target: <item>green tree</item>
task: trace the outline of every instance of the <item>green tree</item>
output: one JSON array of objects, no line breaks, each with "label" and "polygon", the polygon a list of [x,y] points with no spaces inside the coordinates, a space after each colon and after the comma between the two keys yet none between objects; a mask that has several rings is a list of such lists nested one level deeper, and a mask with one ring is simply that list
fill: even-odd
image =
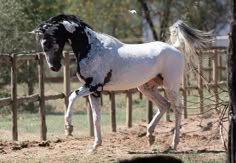
[{"label": "green tree", "polygon": [[[173,12],[173,19],[177,19],[180,18],[186,21],[190,24],[199,29],[204,30],[210,30],[215,29],[218,24],[223,23],[227,23],[229,14],[229,4],[227,0],[223,1],[202,0],[183,0],[181,1],[176,1],[174,5],[176,6],[175,10]],[[177,15],[174,14],[177,13]]]},{"label": "green tree", "polygon": [[112,0],[114,1],[106,0],[102,0],[98,2],[91,0],[67,0],[67,7],[65,12],[68,13],[80,16],[82,20],[83,20],[90,25],[97,31],[104,32],[112,35],[121,39],[125,39],[129,37],[138,38],[142,35],[141,30],[141,20],[138,14],[133,15],[128,12],[128,10],[133,9],[138,9],[138,3],[134,1],[125,0],[119,1],[121,0]]},{"label": "green tree", "polygon": [[168,27],[172,25],[176,20],[180,19],[184,21],[188,24],[198,29],[207,31],[216,29],[220,24],[224,24],[228,22],[229,10],[229,4],[228,0],[223,1],[201,0],[181,0],[177,1],[171,0],[149,0],[145,1],[148,5],[152,19],[155,23],[156,30],[158,34],[158,38],[163,41],[166,40],[167,35],[168,31]]},{"label": "green tree", "polygon": [[[43,1],[35,0],[0,0],[1,5],[0,6],[0,53],[27,53],[36,50],[37,44],[33,35],[27,33],[34,29],[42,20],[48,19],[51,15],[52,16],[61,12],[63,7],[63,4],[61,0],[41,0]],[[29,61],[25,61],[18,64],[18,68],[17,79],[18,83],[25,83],[28,87],[28,94],[34,94],[34,86],[37,82],[37,66],[35,62]],[[6,64],[2,64],[0,67],[0,83],[10,83],[9,73],[10,75],[10,66]],[[0,93],[6,95],[2,86]],[[33,107],[31,103],[28,107],[30,111]],[[61,5],[54,5],[59,4]]]}]

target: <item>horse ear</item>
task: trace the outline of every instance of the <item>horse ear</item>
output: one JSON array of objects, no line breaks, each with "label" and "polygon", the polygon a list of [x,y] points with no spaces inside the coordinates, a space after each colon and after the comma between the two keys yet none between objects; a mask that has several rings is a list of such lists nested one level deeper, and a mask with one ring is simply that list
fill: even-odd
[{"label": "horse ear", "polygon": [[32,31],[27,33],[31,34],[35,34],[42,35],[43,34],[41,30],[38,28],[37,28]]}]

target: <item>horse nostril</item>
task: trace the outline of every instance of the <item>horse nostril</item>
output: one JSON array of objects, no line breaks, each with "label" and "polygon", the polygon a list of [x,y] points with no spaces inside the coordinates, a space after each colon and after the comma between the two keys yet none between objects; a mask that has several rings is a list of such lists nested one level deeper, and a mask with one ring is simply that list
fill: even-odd
[{"label": "horse nostril", "polygon": [[53,71],[58,71],[53,67],[51,67],[49,68]]}]

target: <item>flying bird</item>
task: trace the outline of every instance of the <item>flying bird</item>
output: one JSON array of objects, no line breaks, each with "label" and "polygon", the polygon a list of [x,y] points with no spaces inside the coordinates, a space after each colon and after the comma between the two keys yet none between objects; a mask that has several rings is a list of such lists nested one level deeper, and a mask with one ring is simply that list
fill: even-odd
[{"label": "flying bird", "polygon": [[136,10],[127,10],[132,14],[137,14]]}]

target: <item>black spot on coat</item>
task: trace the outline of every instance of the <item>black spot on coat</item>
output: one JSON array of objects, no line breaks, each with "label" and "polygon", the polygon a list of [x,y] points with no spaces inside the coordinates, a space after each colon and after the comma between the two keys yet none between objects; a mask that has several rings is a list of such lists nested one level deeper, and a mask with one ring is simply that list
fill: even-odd
[{"label": "black spot on coat", "polygon": [[103,86],[104,85],[110,81],[112,76],[112,70],[110,70],[107,74],[104,80]]}]

